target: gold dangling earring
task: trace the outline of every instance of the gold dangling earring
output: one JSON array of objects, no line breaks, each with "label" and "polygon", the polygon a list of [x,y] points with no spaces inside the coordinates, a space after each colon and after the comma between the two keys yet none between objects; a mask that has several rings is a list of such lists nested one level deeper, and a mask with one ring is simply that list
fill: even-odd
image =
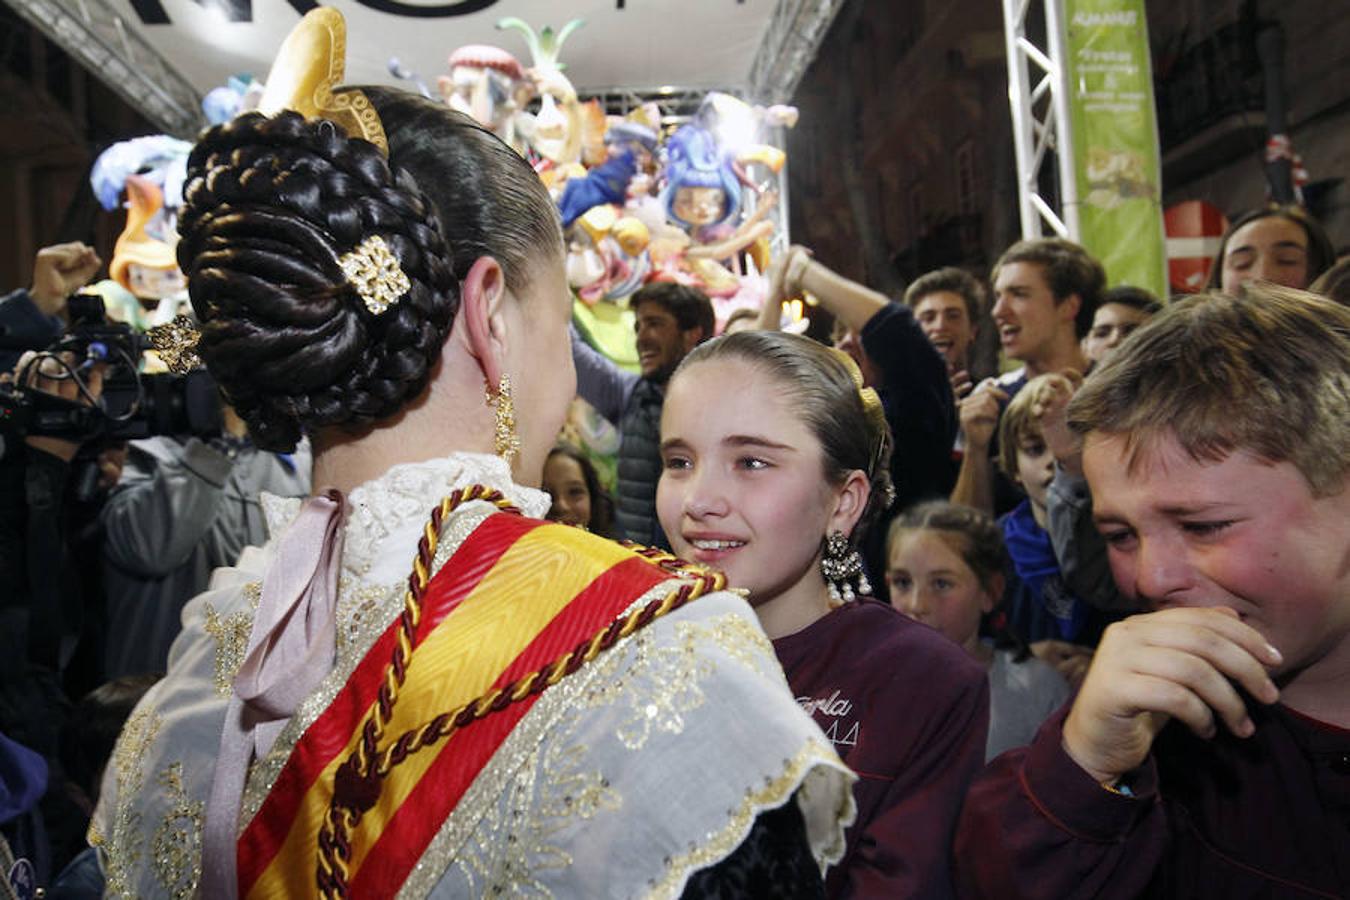
[{"label": "gold dangling earring", "polygon": [[494,451],[510,466],[520,448],[520,443],[516,425],[509,374],[502,374],[496,394],[488,393],[488,403],[495,408],[496,418],[494,440]]}]

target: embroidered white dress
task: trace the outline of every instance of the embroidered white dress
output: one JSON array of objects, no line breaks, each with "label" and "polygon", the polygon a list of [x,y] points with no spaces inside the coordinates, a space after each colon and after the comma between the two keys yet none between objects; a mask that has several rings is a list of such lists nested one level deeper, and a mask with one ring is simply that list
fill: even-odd
[{"label": "embroidered white dress", "polygon": [[[852,813],[851,774],[791,696],[773,651],[749,606],[736,594],[721,592],[700,598],[628,637],[541,696],[475,779],[405,882],[388,891],[406,897],[477,897],[495,891],[539,897],[678,897],[690,874],[723,859],[745,838],[756,815],[797,795],[813,851],[823,867],[839,858]],[[89,834],[106,872],[108,897],[192,897],[200,881],[202,820],[232,681],[243,655],[273,543],[245,551],[236,567],[215,572],[211,589],[184,607],[182,632],[171,650],[168,675],[139,703],[118,740]],[[241,829],[256,814],[297,740],[329,704],[372,643],[398,614],[417,544],[432,505],[457,488],[476,483],[499,489],[528,515],[541,516],[550,504],[546,494],[512,484],[507,466],[496,457],[458,453],[445,459],[397,467],[351,492],[341,561],[336,662],[328,676],[300,705],[267,755],[252,764],[241,810]],[[477,501],[463,506],[444,523],[436,569],[494,509]],[[277,535],[298,509],[300,501],[265,498],[270,534]],[[634,601],[633,609],[670,589],[668,582]]]}]

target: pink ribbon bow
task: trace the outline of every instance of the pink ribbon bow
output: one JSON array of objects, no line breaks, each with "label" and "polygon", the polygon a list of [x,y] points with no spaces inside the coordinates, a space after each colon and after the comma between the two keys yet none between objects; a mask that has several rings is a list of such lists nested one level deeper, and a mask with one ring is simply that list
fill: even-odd
[{"label": "pink ribbon bow", "polygon": [[275,555],[264,578],[260,601],[242,665],[234,678],[203,828],[202,897],[232,899],[237,895],[236,842],[241,800],[251,760],[265,756],[302,700],[317,687],[334,665],[336,639],[336,611],[344,504],[341,492],[332,489],[305,501],[295,521],[277,543]]}]

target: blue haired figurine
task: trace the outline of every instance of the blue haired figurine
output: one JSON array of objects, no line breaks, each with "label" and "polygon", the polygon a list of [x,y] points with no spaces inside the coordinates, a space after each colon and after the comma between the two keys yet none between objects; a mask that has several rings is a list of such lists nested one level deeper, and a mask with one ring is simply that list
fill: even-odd
[{"label": "blue haired figurine", "polygon": [[689,230],[695,241],[700,242],[711,238],[710,230],[733,220],[739,211],[741,203],[741,185],[730,159],[722,151],[713,133],[702,125],[690,123],[681,127],[667,142],[666,184],[660,198],[668,219]]}]

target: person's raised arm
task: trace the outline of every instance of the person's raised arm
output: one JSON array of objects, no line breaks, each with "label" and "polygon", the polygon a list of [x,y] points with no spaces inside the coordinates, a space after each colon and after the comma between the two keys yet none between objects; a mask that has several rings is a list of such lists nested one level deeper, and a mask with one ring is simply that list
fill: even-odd
[{"label": "person's raised arm", "polygon": [[994,470],[989,450],[999,418],[999,403],[1008,401],[1008,396],[993,379],[986,379],[968,396],[962,399],[959,408],[960,425],[965,439],[964,453],[955,486],[950,497],[951,502],[973,507],[992,515],[994,511],[993,490]]},{"label": "person's raised arm", "polygon": [[87,283],[103,262],[92,247],[77,241],[40,248],[34,260],[33,284],[28,294],[37,308],[44,316],[64,316],[66,298]]},{"label": "person's raised arm", "polygon": [[[809,260],[809,251],[795,245],[773,259],[765,273],[767,284],[766,296],[756,325],[759,330],[776,331],[781,330],[782,304],[791,297],[785,290],[789,265],[802,269]],[[799,284],[800,273],[796,277]]]},{"label": "person's raised arm", "polygon": [[785,279],[784,289],[787,296],[793,296],[803,290],[811,292],[829,312],[852,332],[861,333],[869,320],[890,302],[885,295],[842,276],[808,256],[800,264],[790,259]]},{"label": "person's raised arm", "polygon": [[630,396],[640,379],[638,375],[624,370],[586,343],[573,325],[570,330],[571,349],[577,378],[577,394],[589,403],[606,419],[612,424],[617,425]]}]

